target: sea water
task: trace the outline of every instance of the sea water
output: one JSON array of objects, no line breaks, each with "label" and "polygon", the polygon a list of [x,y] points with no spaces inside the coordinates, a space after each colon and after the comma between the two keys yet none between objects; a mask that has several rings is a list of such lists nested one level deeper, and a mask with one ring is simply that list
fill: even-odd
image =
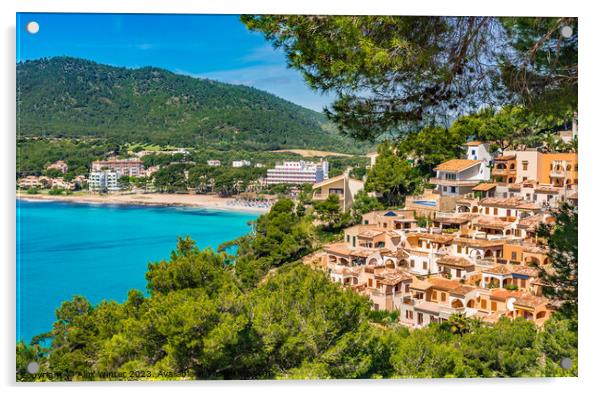
[{"label": "sea water", "polygon": [[29,342],[33,336],[50,330],[55,319],[55,311],[63,301],[69,300],[75,295],[85,296],[92,303],[108,300],[124,301],[130,288],[146,291],[145,274],[149,262],[168,258],[176,245],[177,237],[189,235],[200,248],[210,247],[217,248],[219,244],[242,236],[250,231],[249,221],[255,220],[258,214],[193,208],[154,207],[33,201],[17,200],[17,338]]}]

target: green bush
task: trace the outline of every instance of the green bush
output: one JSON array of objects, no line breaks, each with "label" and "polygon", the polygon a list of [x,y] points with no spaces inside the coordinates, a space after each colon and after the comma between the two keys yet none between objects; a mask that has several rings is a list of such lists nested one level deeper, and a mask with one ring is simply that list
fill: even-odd
[{"label": "green bush", "polygon": [[398,322],[400,313],[398,310],[393,311],[381,310],[371,310],[368,314],[368,319],[374,323],[387,324]]},{"label": "green bush", "polygon": [[65,191],[63,189],[57,188],[53,188],[48,191],[49,196],[50,195],[60,195],[64,194]]}]

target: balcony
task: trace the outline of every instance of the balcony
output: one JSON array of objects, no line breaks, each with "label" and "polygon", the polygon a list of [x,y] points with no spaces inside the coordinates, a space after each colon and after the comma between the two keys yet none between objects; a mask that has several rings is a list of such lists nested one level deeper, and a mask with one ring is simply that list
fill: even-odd
[{"label": "balcony", "polygon": [[429,183],[437,185],[448,186],[475,186],[479,184],[480,180],[453,180],[441,179],[433,177],[429,179]]},{"label": "balcony", "polygon": [[550,171],[550,177],[557,178],[565,178],[566,176],[566,170],[565,170],[562,168],[557,168],[555,167],[554,169]]},{"label": "balcony", "polygon": [[516,175],[516,169],[500,168],[495,167],[495,168],[492,169],[492,175],[495,176],[505,176]]},{"label": "balcony", "polygon": [[[313,200],[319,200],[317,201],[326,200],[329,196],[331,194],[328,194],[314,193],[313,198]],[[338,193],[334,195],[338,195],[340,201],[344,199],[344,197],[342,194],[338,194]]]}]

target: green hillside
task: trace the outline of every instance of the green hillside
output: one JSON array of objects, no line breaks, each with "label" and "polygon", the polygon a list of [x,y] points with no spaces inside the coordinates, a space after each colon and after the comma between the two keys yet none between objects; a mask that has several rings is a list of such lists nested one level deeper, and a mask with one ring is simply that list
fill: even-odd
[{"label": "green hillside", "polygon": [[360,149],[353,141],[337,134],[322,114],[299,106],[268,93],[249,87],[178,75],[163,69],[148,67],[136,69],[109,66],[77,58],[58,57],[17,63],[17,109],[19,118],[18,129],[20,136],[75,137],[105,137],[117,142],[138,142],[164,145],[201,146],[228,149],[256,149],[309,148],[352,152]]}]

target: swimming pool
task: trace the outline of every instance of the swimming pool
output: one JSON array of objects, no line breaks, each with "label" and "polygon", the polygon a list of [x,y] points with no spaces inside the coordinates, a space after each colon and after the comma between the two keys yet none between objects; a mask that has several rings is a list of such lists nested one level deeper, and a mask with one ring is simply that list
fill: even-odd
[{"label": "swimming pool", "polygon": [[419,200],[417,201],[413,201],[414,204],[422,205],[431,207],[435,207],[436,205],[436,201],[432,200]]}]

